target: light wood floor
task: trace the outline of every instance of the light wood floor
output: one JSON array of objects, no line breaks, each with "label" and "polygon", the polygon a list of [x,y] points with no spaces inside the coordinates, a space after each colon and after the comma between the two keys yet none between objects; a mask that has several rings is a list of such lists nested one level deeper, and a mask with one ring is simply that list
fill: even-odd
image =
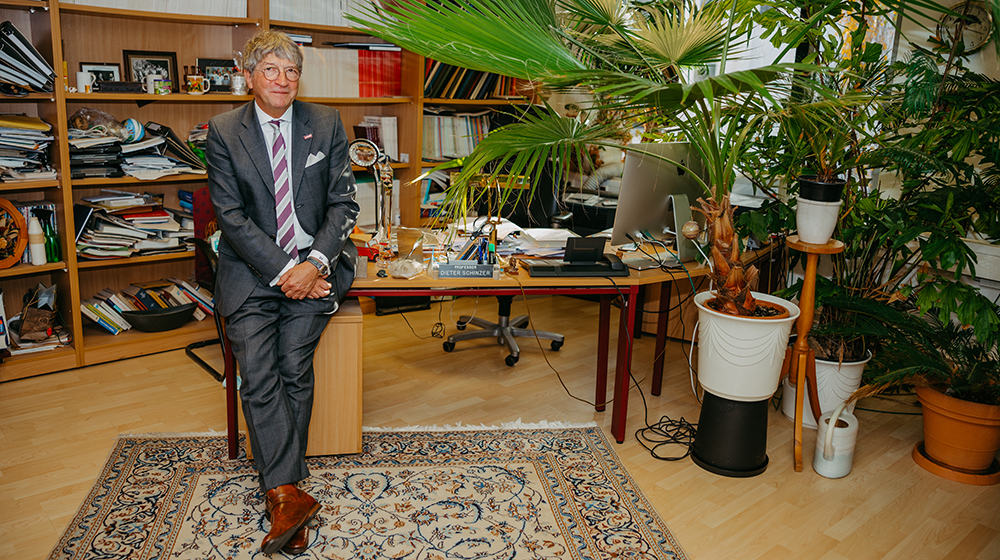
[{"label": "light wood floor", "polygon": [[[636,442],[634,430],[665,415],[697,422],[699,406],[690,388],[685,360],[677,342],[669,346],[663,396],[649,395],[653,340],[647,335],[636,342],[633,372],[640,386],[631,390],[628,440],[614,449],[692,559],[939,559],[984,560],[1000,558],[1000,487],[974,487],[947,481],[920,469],[909,456],[921,434],[921,417],[858,411],[861,428],[852,474],[838,481],[824,478],[811,471],[814,431],[805,430],[805,471],[796,474],[792,467],[792,424],[772,408],[768,443],[771,464],[763,475],[748,479],[725,478],[708,473],[686,459],[674,463],[655,459]],[[0,558],[45,558],[94,482],[118,433],[224,431],[224,389],[180,350],[121,362],[0,384]],[[463,343],[452,355],[443,353],[440,339],[418,340],[400,315],[364,317],[364,425],[371,426],[494,424],[510,421],[596,422],[609,433],[611,416],[568,396],[533,340],[524,341],[520,363],[510,369],[503,364],[504,351],[484,341]],[[597,304],[560,297],[528,300],[537,327],[565,333],[567,342],[560,352],[543,351],[575,396],[593,400]],[[417,335],[427,337],[439,313],[452,334],[452,303],[434,304],[432,310],[406,314]],[[486,317],[496,314],[495,300],[480,299],[476,314]],[[908,406],[869,400],[861,407],[913,411]],[[453,317],[472,310],[476,300],[467,298],[454,304]],[[218,361],[218,351],[205,349],[202,354]],[[516,301],[514,313],[522,313],[526,304]],[[650,408],[644,412],[642,394]]]}]

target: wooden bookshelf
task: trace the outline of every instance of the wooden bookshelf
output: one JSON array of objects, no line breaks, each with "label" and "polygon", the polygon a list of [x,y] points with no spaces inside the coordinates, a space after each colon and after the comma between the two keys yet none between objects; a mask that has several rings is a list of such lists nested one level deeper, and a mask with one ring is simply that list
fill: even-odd
[{"label": "wooden bookshelf", "polygon": [[[208,184],[206,175],[179,175],[144,182],[130,177],[70,179],[67,119],[83,107],[105,111],[119,120],[129,118],[166,125],[183,138],[194,126],[252,100],[251,95],[235,96],[227,92],[210,92],[200,95],[174,93],[158,96],[141,93],[70,93],[65,87],[73,86],[81,62],[119,63],[124,78],[123,50],[174,51],[179,71],[199,58],[230,58],[259,29],[273,28],[312,35],[315,47],[325,42],[383,42],[354,28],[269,19],[269,0],[247,0],[247,18],[190,15],[109,8],[63,3],[58,0],[0,0],[0,16],[18,27],[58,73],[53,93],[31,93],[22,97],[0,97],[3,111],[39,117],[53,125],[52,164],[59,176],[56,180],[0,184],[0,197],[16,200],[45,199],[56,204],[62,261],[37,267],[21,264],[0,271],[0,289],[4,290],[8,318],[21,312],[21,295],[39,283],[57,286],[59,311],[74,339],[70,347],[9,358],[0,365],[0,381],[19,378],[183,347],[190,342],[216,338],[214,320],[192,321],[177,330],[161,333],[143,333],[132,330],[114,336],[92,323],[80,313],[80,302],[106,287],[117,290],[132,283],[171,276],[188,277],[194,269],[194,252],[101,261],[78,260],[75,250],[73,203],[106,189],[163,195],[166,205],[177,208],[177,189],[194,191]],[[391,164],[400,185],[393,194],[399,198],[402,225],[420,227],[420,186],[411,182],[422,172],[423,104],[490,107],[510,105],[512,100],[423,99],[425,58],[404,50],[401,59],[401,94],[393,97],[337,98],[302,97],[304,101],[337,107],[351,139],[354,125],[368,115],[396,116],[401,154],[408,154],[408,161]]]}]

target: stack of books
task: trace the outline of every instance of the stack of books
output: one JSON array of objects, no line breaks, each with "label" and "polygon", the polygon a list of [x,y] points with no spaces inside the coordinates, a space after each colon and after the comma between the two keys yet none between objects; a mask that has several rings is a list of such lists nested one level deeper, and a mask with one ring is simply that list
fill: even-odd
[{"label": "stack of books", "polygon": [[[363,121],[354,127],[355,132],[357,137],[367,138],[376,143],[392,162],[400,162],[400,157],[398,143],[398,132],[397,117],[391,116],[378,115],[376,116],[364,116]],[[365,132],[364,136],[358,134],[359,130]]]},{"label": "stack of books", "polygon": [[447,64],[428,58],[425,62],[424,98],[449,99],[468,99],[477,100],[518,98],[523,96],[517,93],[517,79],[486,72],[472,70]]},{"label": "stack of books", "polygon": [[210,292],[189,282],[172,277],[151,282],[136,283],[118,291],[108,288],[99,291],[94,297],[86,299],[81,303],[81,312],[88,318],[108,331],[116,335],[133,327],[123,316],[123,312],[163,309],[193,303],[197,304],[193,317],[200,321],[214,314],[214,298]]},{"label": "stack of books", "polygon": [[3,170],[0,181],[9,182],[36,180],[56,180],[56,172],[50,167],[49,150],[54,137],[50,135],[51,125],[36,117],[0,115],[0,166]]},{"label": "stack of books", "polygon": [[401,49],[395,45],[355,43],[331,43],[335,48],[302,47],[304,71],[299,83],[299,96],[318,98],[346,98],[399,96],[401,92]]},{"label": "stack of books", "polygon": [[460,113],[452,115],[441,115],[425,114],[423,120],[423,161],[440,161],[468,156],[490,130],[489,111],[474,113]]}]

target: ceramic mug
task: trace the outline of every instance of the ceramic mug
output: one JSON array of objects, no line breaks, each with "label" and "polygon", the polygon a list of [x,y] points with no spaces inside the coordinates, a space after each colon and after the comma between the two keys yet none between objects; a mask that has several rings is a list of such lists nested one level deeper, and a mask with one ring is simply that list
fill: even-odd
[{"label": "ceramic mug", "polygon": [[145,77],[146,88],[147,94],[155,94],[156,82],[163,80],[163,76],[159,74],[150,74]]},{"label": "ceramic mug", "polygon": [[211,87],[211,81],[204,76],[200,75],[189,75],[186,77],[187,83],[187,90],[189,94],[198,95],[208,92]]},{"label": "ceramic mug", "polygon": [[77,92],[89,94],[93,92],[93,86],[96,81],[96,75],[90,72],[83,71],[76,73]]}]

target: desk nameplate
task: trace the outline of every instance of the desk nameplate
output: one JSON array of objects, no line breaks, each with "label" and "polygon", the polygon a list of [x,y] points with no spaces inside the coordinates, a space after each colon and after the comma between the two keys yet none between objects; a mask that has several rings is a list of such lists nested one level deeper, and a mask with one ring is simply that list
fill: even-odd
[{"label": "desk nameplate", "polygon": [[437,269],[437,278],[490,278],[500,280],[500,269],[492,264],[480,264],[476,261],[469,260],[467,261],[453,261],[449,263],[439,263]]}]

